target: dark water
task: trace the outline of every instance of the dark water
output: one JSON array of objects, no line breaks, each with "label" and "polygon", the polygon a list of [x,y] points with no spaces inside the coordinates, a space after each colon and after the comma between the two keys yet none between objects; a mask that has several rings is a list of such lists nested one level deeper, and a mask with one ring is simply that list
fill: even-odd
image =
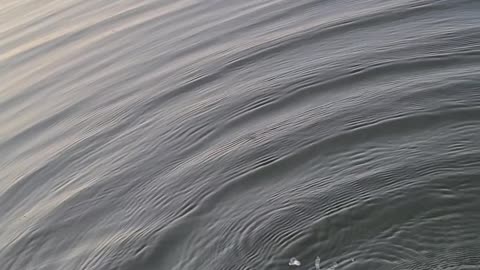
[{"label": "dark water", "polygon": [[[476,0],[290,0],[203,0],[144,0],[92,1],[70,0],[0,0],[0,270],[45,270],[68,269],[131,270],[140,269],[209,270],[314,269],[315,257],[321,258],[320,269],[480,269],[480,1]],[[294,256],[302,263],[298,268],[287,263]]]}]

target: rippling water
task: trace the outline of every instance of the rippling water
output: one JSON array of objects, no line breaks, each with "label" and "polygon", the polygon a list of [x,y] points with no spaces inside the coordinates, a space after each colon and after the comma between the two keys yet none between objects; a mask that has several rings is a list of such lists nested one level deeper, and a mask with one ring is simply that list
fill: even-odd
[{"label": "rippling water", "polygon": [[[92,1],[70,0],[0,0],[0,268],[7,270],[42,270],[71,269],[128,270],[143,269],[208,270],[315,269],[314,261],[318,255],[321,269],[480,269],[480,0],[247,0],[144,0]],[[294,256],[302,265],[288,265]]]}]

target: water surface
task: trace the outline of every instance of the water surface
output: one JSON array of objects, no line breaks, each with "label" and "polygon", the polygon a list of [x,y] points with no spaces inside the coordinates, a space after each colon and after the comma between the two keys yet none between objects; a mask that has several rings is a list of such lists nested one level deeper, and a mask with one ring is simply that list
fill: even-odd
[{"label": "water surface", "polygon": [[[92,0],[0,0],[0,263],[5,270],[134,270],[139,269],[204,270],[315,269],[314,260],[319,255],[321,269],[356,270],[371,269],[480,269],[480,127],[480,0],[269,0],[177,0]],[[288,266],[292,256],[301,262],[300,267]]]}]

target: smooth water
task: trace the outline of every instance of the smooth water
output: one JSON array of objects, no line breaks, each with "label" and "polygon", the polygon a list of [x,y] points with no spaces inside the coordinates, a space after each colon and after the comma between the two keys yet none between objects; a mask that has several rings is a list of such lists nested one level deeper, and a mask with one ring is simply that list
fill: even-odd
[{"label": "smooth water", "polygon": [[[354,270],[425,269],[480,269],[480,0],[445,0],[142,0],[0,0],[0,269],[5,270],[154,270],[250,270],[315,269],[316,257],[320,269]],[[288,266],[293,256],[302,264]]]}]

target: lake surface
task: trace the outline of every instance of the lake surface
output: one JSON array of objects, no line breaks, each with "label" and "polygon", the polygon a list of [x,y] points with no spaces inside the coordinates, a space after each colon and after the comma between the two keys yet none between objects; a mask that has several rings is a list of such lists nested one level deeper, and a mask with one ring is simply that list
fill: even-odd
[{"label": "lake surface", "polygon": [[480,1],[476,0],[176,0],[91,0],[0,0],[0,269],[13,270],[313,270],[318,255],[320,269],[357,270],[480,269]]}]

